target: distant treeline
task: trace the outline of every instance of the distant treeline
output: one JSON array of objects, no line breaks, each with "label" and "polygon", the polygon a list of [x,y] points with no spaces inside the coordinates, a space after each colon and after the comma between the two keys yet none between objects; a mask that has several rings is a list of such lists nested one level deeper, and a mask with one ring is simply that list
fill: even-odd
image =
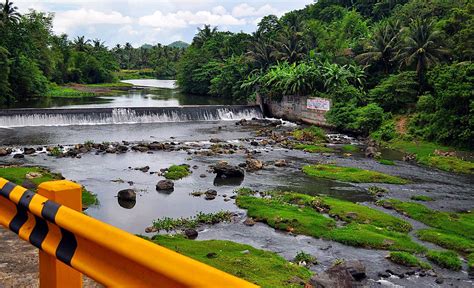
[{"label": "distant treeline", "polygon": [[350,0],[320,0],[303,9],[290,12],[279,18],[272,15],[264,17],[253,34],[223,32],[209,26],[200,29],[178,64],[178,83],[185,92],[233,98],[237,101],[246,101],[255,97],[256,93],[276,99],[286,94],[319,96],[333,99],[333,106],[327,119],[338,128],[389,140],[396,136],[395,122],[398,116],[408,117],[408,136],[473,148],[474,95],[472,91],[474,76],[474,66],[471,62],[474,56],[474,5],[472,1],[462,0]]},{"label": "distant treeline", "polygon": [[89,84],[112,82],[118,81],[119,69],[144,69],[143,73],[153,77],[175,78],[175,64],[182,54],[186,43],[175,43],[173,47],[163,46],[159,44],[155,46],[147,45],[140,48],[133,48],[129,43],[122,47],[118,45],[112,49],[108,49],[100,39],[89,40],[82,36],[71,40],[65,34],[55,35],[52,31],[53,14],[34,11],[21,15],[13,2],[7,0],[0,4],[0,105],[7,105],[30,98],[43,97],[56,86],[71,82]]}]

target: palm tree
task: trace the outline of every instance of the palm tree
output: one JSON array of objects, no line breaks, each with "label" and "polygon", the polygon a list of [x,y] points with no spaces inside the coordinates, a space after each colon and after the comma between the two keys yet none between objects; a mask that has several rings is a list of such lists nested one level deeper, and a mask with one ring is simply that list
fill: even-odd
[{"label": "palm tree", "polygon": [[105,48],[105,42],[100,40],[100,39],[97,38],[92,41],[94,48],[94,50],[99,51]]},{"label": "palm tree", "polygon": [[90,40],[86,40],[85,37],[86,36],[79,36],[73,41],[73,45],[76,51],[83,52],[87,51],[88,50],[88,46],[90,42]]},{"label": "palm tree", "polygon": [[211,28],[211,25],[206,24],[203,28],[198,28],[198,32],[194,38],[193,37],[193,42],[197,47],[201,47],[205,42],[214,36],[217,32],[217,27],[215,27]]},{"label": "palm tree", "polygon": [[276,40],[272,45],[274,50],[272,53],[272,55],[275,59],[280,60],[288,61],[290,63],[294,63],[301,59],[305,56],[305,44],[303,40],[303,33],[299,31],[296,31],[290,27],[287,27],[280,32]]},{"label": "palm tree", "polygon": [[0,3],[0,24],[4,25],[8,23],[18,23],[19,20],[21,16],[19,12],[17,11],[18,7],[14,6],[13,2],[6,0],[4,5]]},{"label": "palm tree", "polygon": [[258,68],[265,70],[274,62],[274,60],[272,55],[273,49],[268,40],[263,36],[261,32],[258,31],[253,34],[253,40],[246,55],[250,60],[257,64]]},{"label": "palm tree", "polygon": [[393,59],[400,41],[401,28],[399,22],[395,21],[396,22],[386,22],[377,27],[376,28],[374,34],[371,39],[367,51],[363,53],[358,55],[355,59],[361,63],[366,65],[370,63],[380,63],[384,66],[384,71],[387,75],[389,73],[393,65]]},{"label": "palm tree", "polygon": [[450,52],[442,46],[439,36],[441,32],[434,30],[434,22],[423,19],[416,19],[411,22],[407,30],[408,34],[400,49],[398,55],[394,58],[400,61],[400,66],[410,66],[414,64],[416,65],[416,70],[421,84],[423,84],[423,77],[427,68],[437,63],[447,55]]}]

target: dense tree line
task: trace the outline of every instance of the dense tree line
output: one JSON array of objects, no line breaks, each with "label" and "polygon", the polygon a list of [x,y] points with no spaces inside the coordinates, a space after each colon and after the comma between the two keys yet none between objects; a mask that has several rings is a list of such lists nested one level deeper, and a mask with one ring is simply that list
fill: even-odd
[{"label": "dense tree line", "polygon": [[138,48],[134,48],[129,42],[124,45],[117,44],[112,50],[119,64],[121,69],[134,70],[144,70],[148,69],[150,71],[142,71],[143,75],[161,79],[165,78],[170,79],[174,79],[176,75],[176,64],[184,52],[185,48],[162,45],[163,44],[151,45],[144,45]]},{"label": "dense tree line", "polygon": [[0,4],[0,104],[9,104],[29,98],[43,96],[54,84],[61,84],[70,82],[81,83],[93,83],[112,82],[117,79],[113,72],[120,69],[114,56],[99,39],[91,41],[79,36],[71,42],[66,35],[53,35],[52,30],[52,14],[42,13],[31,10],[28,14],[20,15],[18,8],[9,0]]},{"label": "dense tree line", "polygon": [[178,64],[178,82],[183,90],[190,93],[230,97],[244,102],[257,94],[276,99],[286,94],[319,96],[332,99],[333,107],[328,116],[330,123],[339,128],[367,135],[371,133],[386,140],[394,137],[394,118],[401,115],[410,119],[409,130],[411,136],[461,146],[473,147],[474,103],[473,85],[474,69],[472,62],[474,55],[474,3],[466,0],[350,0],[321,0],[302,9],[290,12],[279,18],[272,15],[264,17],[253,34],[223,32],[209,26],[200,29]]}]

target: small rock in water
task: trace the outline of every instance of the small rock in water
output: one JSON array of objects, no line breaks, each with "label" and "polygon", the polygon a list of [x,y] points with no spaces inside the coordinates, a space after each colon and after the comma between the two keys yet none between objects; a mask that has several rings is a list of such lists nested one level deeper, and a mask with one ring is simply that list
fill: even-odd
[{"label": "small rock in water", "polygon": [[26,148],[26,147],[22,150],[24,151],[23,154],[28,155],[30,155],[36,152],[36,149],[34,148]]},{"label": "small rock in water", "polygon": [[199,178],[200,177],[201,178],[205,178],[208,176],[204,174],[200,174]]},{"label": "small rock in water", "polygon": [[247,218],[243,223],[244,225],[249,226],[253,226],[257,223],[251,218]]},{"label": "small rock in water", "polygon": [[216,196],[207,194],[206,193],[205,200],[213,200],[217,197]]},{"label": "small rock in water", "polygon": [[443,284],[444,282],[444,278],[441,276],[440,276],[436,278],[435,282],[438,284]]},{"label": "small rock in water", "polygon": [[123,189],[125,190],[120,190],[117,195],[118,198],[123,200],[130,201],[135,201],[136,199],[136,192],[132,189]]},{"label": "small rock in water", "polygon": [[198,236],[198,231],[194,229],[186,229],[184,232],[185,236],[189,239],[193,240],[197,238]]},{"label": "small rock in water", "polygon": [[26,157],[22,154],[15,154],[14,153],[13,158],[17,159],[21,159]]},{"label": "small rock in water", "polygon": [[157,183],[156,188],[158,190],[174,190],[174,183],[170,180],[162,180]]},{"label": "small rock in water", "polygon": [[135,170],[139,170],[137,171],[145,172],[145,173],[149,171],[150,167],[149,166],[145,166],[143,167],[137,167],[133,169]]},{"label": "small rock in water", "polygon": [[147,233],[151,233],[158,232],[158,229],[156,227],[153,226],[145,228],[145,232]]},{"label": "small rock in water", "polygon": [[281,160],[276,160],[274,163],[275,166],[278,167],[284,167],[288,166],[288,164],[286,160],[284,159],[279,159]]},{"label": "small rock in water", "polygon": [[218,194],[216,190],[210,189],[205,192],[206,195],[217,196],[217,194]]}]

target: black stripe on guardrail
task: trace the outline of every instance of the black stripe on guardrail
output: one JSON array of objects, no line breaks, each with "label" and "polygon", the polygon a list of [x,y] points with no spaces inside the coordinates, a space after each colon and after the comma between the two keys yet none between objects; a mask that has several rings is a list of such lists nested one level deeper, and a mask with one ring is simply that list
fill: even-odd
[{"label": "black stripe on guardrail", "polygon": [[41,213],[42,217],[48,221],[53,222],[51,223],[56,223],[55,220],[56,215],[61,205],[58,204],[50,200],[47,200],[44,204]]},{"label": "black stripe on guardrail", "polygon": [[29,238],[29,242],[36,247],[40,249],[42,249],[42,247],[41,246],[49,231],[49,229],[46,221],[43,219],[35,215],[35,219],[36,223],[34,228]]},{"label": "black stripe on guardrail", "polygon": [[74,235],[70,232],[62,228],[61,229],[62,237],[60,242],[56,251],[56,258],[57,258],[61,261],[69,265],[71,265],[71,261],[73,257],[77,247],[77,241]]},{"label": "black stripe on guardrail", "polygon": [[11,221],[9,225],[9,229],[13,231],[14,233],[18,234],[21,227],[25,224],[28,219],[28,213],[27,215],[28,207],[34,195],[34,193],[28,190],[26,190],[21,197],[19,203],[18,201],[17,209],[17,213]]},{"label": "black stripe on guardrail", "polygon": [[16,185],[10,182],[7,182],[0,190],[0,195],[7,199],[9,199],[9,196],[12,191],[16,186]]}]

